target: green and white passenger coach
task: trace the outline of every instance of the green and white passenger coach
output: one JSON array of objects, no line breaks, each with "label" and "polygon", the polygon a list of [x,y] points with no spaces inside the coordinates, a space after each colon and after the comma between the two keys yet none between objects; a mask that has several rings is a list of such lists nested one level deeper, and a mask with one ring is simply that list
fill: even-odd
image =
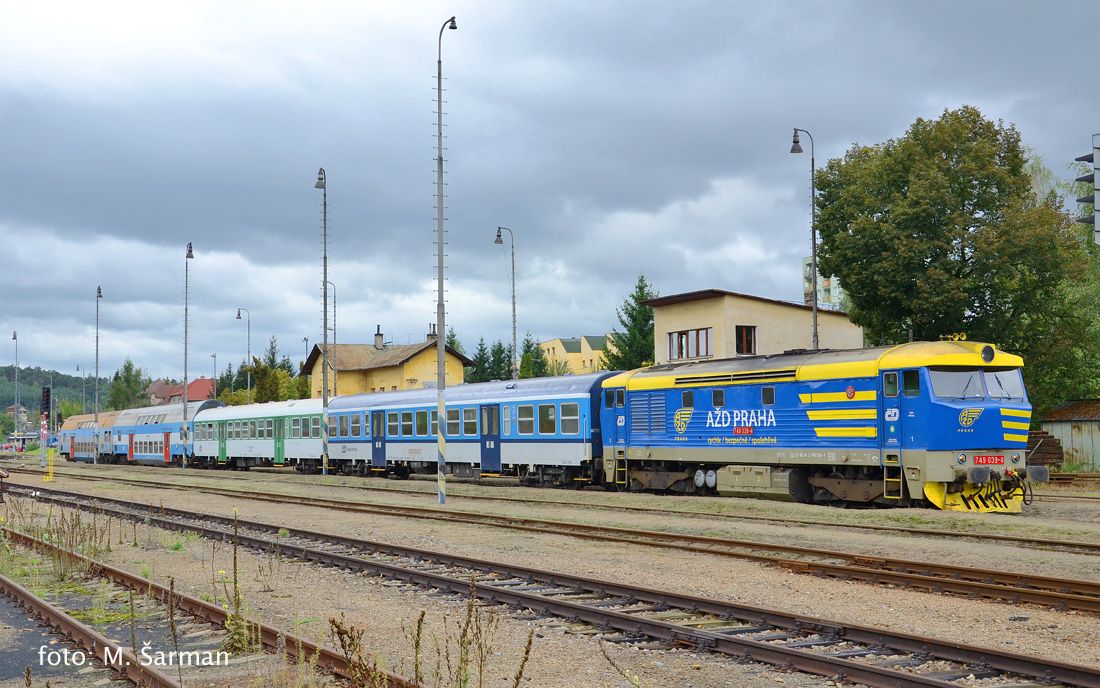
[{"label": "green and white passenger coach", "polygon": [[322,403],[320,399],[302,399],[243,406],[228,406],[206,410],[195,423],[193,463],[214,467],[244,468],[265,465],[294,465],[319,460],[321,444]]}]

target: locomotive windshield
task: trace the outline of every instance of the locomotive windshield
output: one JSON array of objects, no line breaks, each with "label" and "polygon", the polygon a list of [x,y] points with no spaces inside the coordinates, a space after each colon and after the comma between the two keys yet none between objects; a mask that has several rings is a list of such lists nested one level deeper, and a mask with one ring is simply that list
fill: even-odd
[{"label": "locomotive windshield", "polygon": [[953,367],[951,368],[930,368],[929,372],[933,391],[937,397],[960,399],[1024,399],[1023,381],[1019,368],[971,368]]}]

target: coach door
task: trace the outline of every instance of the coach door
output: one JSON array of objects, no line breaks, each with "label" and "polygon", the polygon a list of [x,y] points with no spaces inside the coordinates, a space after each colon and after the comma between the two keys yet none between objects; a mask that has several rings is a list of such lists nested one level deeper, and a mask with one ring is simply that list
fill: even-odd
[{"label": "coach door", "polygon": [[386,468],[386,454],[385,421],[384,412],[380,411],[371,411],[372,462],[372,468]]},{"label": "coach door", "polygon": [[134,462],[134,434],[128,434],[128,450],[127,455],[130,462]]},{"label": "coach door", "polygon": [[72,436],[70,436],[70,449],[69,456],[70,460],[76,460],[75,443],[75,434]]},{"label": "coach door", "polygon": [[218,463],[225,463],[227,459],[227,449],[226,445],[227,433],[227,422],[222,421],[217,424],[218,448]]},{"label": "coach door", "polygon": [[171,463],[171,433],[166,431],[163,435],[163,458],[165,463]]},{"label": "coach door", "polygon": [[285,454],[285,426],[284,419],[278,419],[274,421],[274,465],[283,465]]},{"label": "coach door", "polygon": [[481,414],[481,453],[481,475],[498,475],[501,469],[500,432],[500,407],[496,405],[484,405],[480,406]]}]

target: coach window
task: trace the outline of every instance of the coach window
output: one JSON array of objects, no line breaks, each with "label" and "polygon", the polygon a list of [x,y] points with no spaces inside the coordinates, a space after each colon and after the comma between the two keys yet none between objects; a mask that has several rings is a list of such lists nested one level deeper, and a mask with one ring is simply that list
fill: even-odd
[{"label": "coach window", "polygon": [[416,411],[415,430],[416,435],[423,436],[428,435],[428,411]]},{"label": "coach window", "polygon": [[446,435],[449,437],[458,437],[461,433],[461,417],[459,409],[446,409]]},{"label": "coach window", "polygon": [[775,388],[771,386],[761,387],[761,401],[763,406],[772,406],[775,402]]},{"label": "coach window", "polygon": [[301,437],[301,419],[297,417],[291,418],[291,431],[290,436],[296,439]]},{"label": "coach window", "polygon": [[463,410],[463,434],[471,436],[476,436],[478,433],[478,429],[477,408],[467,408]]},{"label": "coach window", "polygon": [[438,411],[430,411],[430,435],[434,436],[438,435]]},{"label": "coach window", "polygon": [[530,435],[534,433],[534,407],[531,405],[522,405],[518,407],[517,417],[518,423],[518,432],[522,435]]},{"label": "coach window", "polygon": [[329,438],[337,436],[337,417],[330,415],[328,418],[328,434]]},{"label": "coach window", "polygon": [[413,435],[413,411],[406,411],[401,413],[401,433],[403,437],[409,437]]},{"label": "coach window", "polygon": [[274,419],[269,419],[266,421],[267,433],[267,439],[273,439],[275,434],[275,423]]},{"label": "coach window", "polygon": [[339,437],[347,437],[349,430],[349,418],[346,416],[339,416]]},{"label": "coach window", "polygon": [[906,397],[915,397],[920,395],[919,371],[915,370],[907,370],[903,372],[903,392]]},{"label": "coach window", "polygon": [[614,402],[615,390],[611,389],[604,390],[604,404],[606,408],[611,408],[614,406]]},{"label": "coach window", "polygon": [[544,404],[539,406],[539,433],[552,435],[556,433],[557,429],[556,425],[556,407],[552,404]]},{"label": "coach window", "polygon": [[896,372],[884,373],[883,387],[885,396],[890,397],[896,397],[898,394],[898,377]]},{"label": "coach window", "polygon": [[693,392],[689,391],[683,391],[682,394],[682,401],[681,406],[684,408],[693,408],[694,406]]},{"label": "coach window", "polygon": [[491,433],[496,436],[499,436],[500,432],[500,409],[496,406],[491,406]]},{"label": "coach window", "polygon": [[715,389],[717,390],[712,390],[712,406],[716,409],[724,407],[724,390],[720,389]]},{"label": "coach window", "polygon": [[625,404],[625,389],[621,388],[615,390],[616,397],[615,398],[615,405],[619,408],[623,408]]},{"label": "coach window", "polygon": [[374,437],[381,437],[384,433],[384,428],[383,413],[376,412],[371,414],[371,432]]},{"label": "coach window", "polygon": [[511,425],[511,407],[505,404],[502,408],[503,419],[502,417],[502,433],[505,435],[510,435],[513,431]]},{"label": "coach window", "polygon": [[351,436],[358,437],[362,435],[362,417],[358,413],[351,417]]},{"label": "coach window", "polygon": [[321,420],[320,416],[313,416],[312,419],[312,438],[320,438],[321,434]]},{"label": "coach window", "polygon": [[579,434],[579,404],[575,403],[563,403],[561,407],[561,434]]},{"label": "coach window", "polygon": [[387,414],[387,436],[394,437],[399,436],[399,415],[392,412]]}]

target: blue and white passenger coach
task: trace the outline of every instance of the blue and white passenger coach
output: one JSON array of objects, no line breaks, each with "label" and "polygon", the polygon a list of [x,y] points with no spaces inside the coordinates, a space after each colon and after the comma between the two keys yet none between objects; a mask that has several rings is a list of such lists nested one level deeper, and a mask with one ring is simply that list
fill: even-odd
[{"label": "blue and white passenger coach", "polygon": [[692,491],[724,495],[759,495],[805,502],[840,502],[891,505],[928,503],[945,510],[1019,512],[1030,480],[1047,480],[1046,467],[1027,467],[1025,453],[1031,412],[1021,373],[1022,359],[984,343],[947,341],[854,350],[807,352],[663,365],[620,374],[603,382],[603,483],[620,489]]},{"label": "blue and white passenger coach", "polygon": [[[514,475],[531,484],[574,485],[590,482],[592,462],[601,458],[603,447],[599,417],[600,383],[612,373],[595,374],[467,384],[446,388],[446,463],[455,476]],[[435,389],[423,389],[336,397],[329,404],[330,463],[346,472],[385,472],[403,476],[415,472],[435,472],[437,458],[436,433],[437,413]]]}]

